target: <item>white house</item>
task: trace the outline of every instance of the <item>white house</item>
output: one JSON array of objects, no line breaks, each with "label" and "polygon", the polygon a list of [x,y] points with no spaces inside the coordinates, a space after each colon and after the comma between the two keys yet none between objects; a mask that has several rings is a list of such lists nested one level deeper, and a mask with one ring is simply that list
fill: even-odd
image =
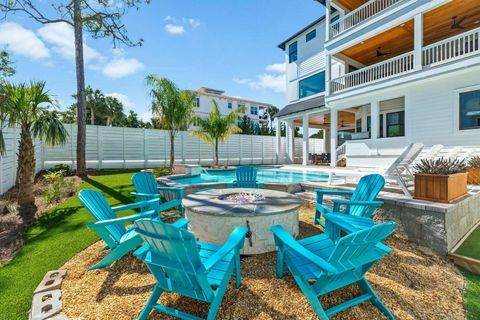
[{"label": "white house", "polygon": [[[480,146],[480,5],[478,0],[320,0],[327,7],[326,15],[279,45],[285,52],[287,64],[287,106],[278,113],[276,120],[287,124],[287,133],[293,132],[294,126],[304,126],[304,137],[308,135],[308,128],[323,129],[328,140],[326,147],[334,160],[346,159],[349,166],[388,165],[409,142],[422,142],[427,146],[438,144],[446,146]],[[286,150],[286,161],[294,159],[292,139],[288,139]],[[303,164],[308,162],[308,143],[303,144]]]},{"label": "white house", "polygon": [[[207,118],[211,110],[212,100],[216,101],[219,107],[220,112],[222,115],[226,115],[233,111],[233,110],[243,106],[246,110],[246,112],[240,114],[241,116],[246,115],[251,119],[253,123],[258,125],[262,122],[268,122],[268,118],[263,117],[266,111],[271,104],[245,99],[238,97],[224,95],[224,91],[203,87],[202,87],[196,91],[198,93],[196,103],[196,116],[202,118]],[[194,126],[191,128],[195,129],[198,127]]]}]

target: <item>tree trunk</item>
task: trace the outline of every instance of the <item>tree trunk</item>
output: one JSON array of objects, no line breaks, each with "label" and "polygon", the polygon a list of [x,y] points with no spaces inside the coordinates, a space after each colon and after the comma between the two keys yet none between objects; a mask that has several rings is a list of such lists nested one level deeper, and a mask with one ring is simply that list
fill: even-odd
[{"label": "tree trunk", "polygon": [[217,168],[219,164],[218,151],[218,139],[215,139],[214,154],[214,163],[216,167],[217,165]]},{"label": "tree trunk", "polygon": [[18,204],[21,206],[30,205],[34,205],[35,201],[34,191],[35,161],[34,146],[29,126],[22,125],[21,137],[20,140],[18,158],[18,164],[19,168],[18,173]]},{"label": "tree trunk", "polygon": [[83,45],[83,23],[81,15],[81,0],[73,0],[74,22],[75,50],[76,67],[77,89],[77,156],[76,154],[77,162],[77,168],[76,172],[77,176],[82,177],[86,176],[86,146],[85,148],[86,140],[86,109],[85,86],[84,68]]},{"label": "tree trunk", "polygon": [[91,113],[91,118],[90,116],[91,120],[91,125],[94,125],[94,111],[93,107],[90,109]]},{"label": "tree trunk", "polygon": [[174,164],[175,160],[174,147],[175,135],[172,133],[170,133],[170,169],[171,173],[174,173]]}]

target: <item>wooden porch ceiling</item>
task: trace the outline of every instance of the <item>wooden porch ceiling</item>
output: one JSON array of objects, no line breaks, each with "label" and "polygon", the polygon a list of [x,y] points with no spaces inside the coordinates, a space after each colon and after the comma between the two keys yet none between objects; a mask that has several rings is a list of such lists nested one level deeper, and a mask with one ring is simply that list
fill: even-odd
[{"label": "wooden porch ceiling", "polygon": [[[325,113],[327,114],[323,114],[313,115],[309,116],[309,128],[330,128],[330,113]],[[338,114],[338,123],[340,127],[342,124],[345,126],[351,126],[355,124],[355,113],[351,112],[344,111],[340,111]],[[300,127],[303,125],[302,118],[294,119],[294,125]]]},{"label": "wooden porch ceiling", "polygon": [[334,0],[334,4],[335,3],[344,8],[350,11],[351,11],[359,7],[369,1],[367,0]]},{"label": "wooden porch ceiling", "polygon": [[[468,31],[475,28],[480,27],[480,0],[455,0],[428,12],[424,16],[424,46],[434,43],[439,41]],[[364,65],[371,65],[414,50],[414,22],[411,20],[401,25],[390,29],[355,46],[348,48],[340,53]]]}]

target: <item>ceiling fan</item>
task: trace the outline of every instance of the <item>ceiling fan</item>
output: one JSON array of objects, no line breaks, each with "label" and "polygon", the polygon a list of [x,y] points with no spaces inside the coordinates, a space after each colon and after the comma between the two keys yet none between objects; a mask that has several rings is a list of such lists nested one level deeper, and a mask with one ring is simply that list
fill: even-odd
[{"label": "ceiling fan", "polygon": [[[452,16],[452,22],[451,29],[463,29],[466,27],[461,25],[467,17],[467,16],[460,17],[460,19],[458,16],[454,16],[453,18]],[[459,19],[457,20],[458,17]]]},{"label": "ceiling fan", "polygon": [[392,54],[388,52],[383,52],[381,51],[382,47],[378,47],[376,51],[376,55],[377,57],[381,57],[386,56]]}]

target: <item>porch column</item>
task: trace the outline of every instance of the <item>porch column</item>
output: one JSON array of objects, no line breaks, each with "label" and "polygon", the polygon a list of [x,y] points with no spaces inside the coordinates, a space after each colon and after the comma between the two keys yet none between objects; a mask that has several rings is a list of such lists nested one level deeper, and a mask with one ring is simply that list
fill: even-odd
[{"label": "porch column", "polygon": [[367,122],[368,114],[368,107],[366,106],[362,106],[361,115],[361,132],[367,132],[368,128],[368,120]]},{"label": "porch column", "polygon": [[303,131],[303,153],[302,164],[304,165],[308,165],[309,155],[309,118],[308,114],[304,114],[303,117],[302,121]]},{"label": "porch column", "polygon": [[289,163],[293,164],[294,162],[294,128],[293,119],[290,119],[286,121],[286,134],[287,158]]},{"label": "porch column", "polygon": [[371,139],[377,139],[379,136],[379,104],[378,100],[375,99],[371,101]]},{"label": "porch column", "polygon": [[279,117],[275,118],[276,136],[275,148],[276,154],[276,164],[280,164],[282,159],[281,150],[281,123]]},{"label": "porch column", "polygon": [[330,95],[330,91],[331,69],[331,56],[327,51],[325,54],[325,96],[329,96]]},{"label": "porch column", "polygon": [[415,15],[414,20],[414,70],[418,70],[422,69],[422,59],[423,37],[423,16],[420,12],[420,14]]},{"label": "porch column", "polygon": [[336,154],[338,135],[337,131],[338,127],[338,111],[336,110],[331,110],[331,115],[330,142],[331,163],[332,168],[336,166],[336,162],[337,156]]},{"label": "porch column", "polygon": [[330,29],[331,11],[331,0],[326,0],[325,3],[325,8],[326,6],[325,13],[325,29],[326,27],[325,42],[330,40]]},{"label": "porch column", "polygon": [[328,128],[324,129],[323,130],[324,147],[323,152],[326,153],[330,153],[330,138],[331,140],[330,129]]}]

